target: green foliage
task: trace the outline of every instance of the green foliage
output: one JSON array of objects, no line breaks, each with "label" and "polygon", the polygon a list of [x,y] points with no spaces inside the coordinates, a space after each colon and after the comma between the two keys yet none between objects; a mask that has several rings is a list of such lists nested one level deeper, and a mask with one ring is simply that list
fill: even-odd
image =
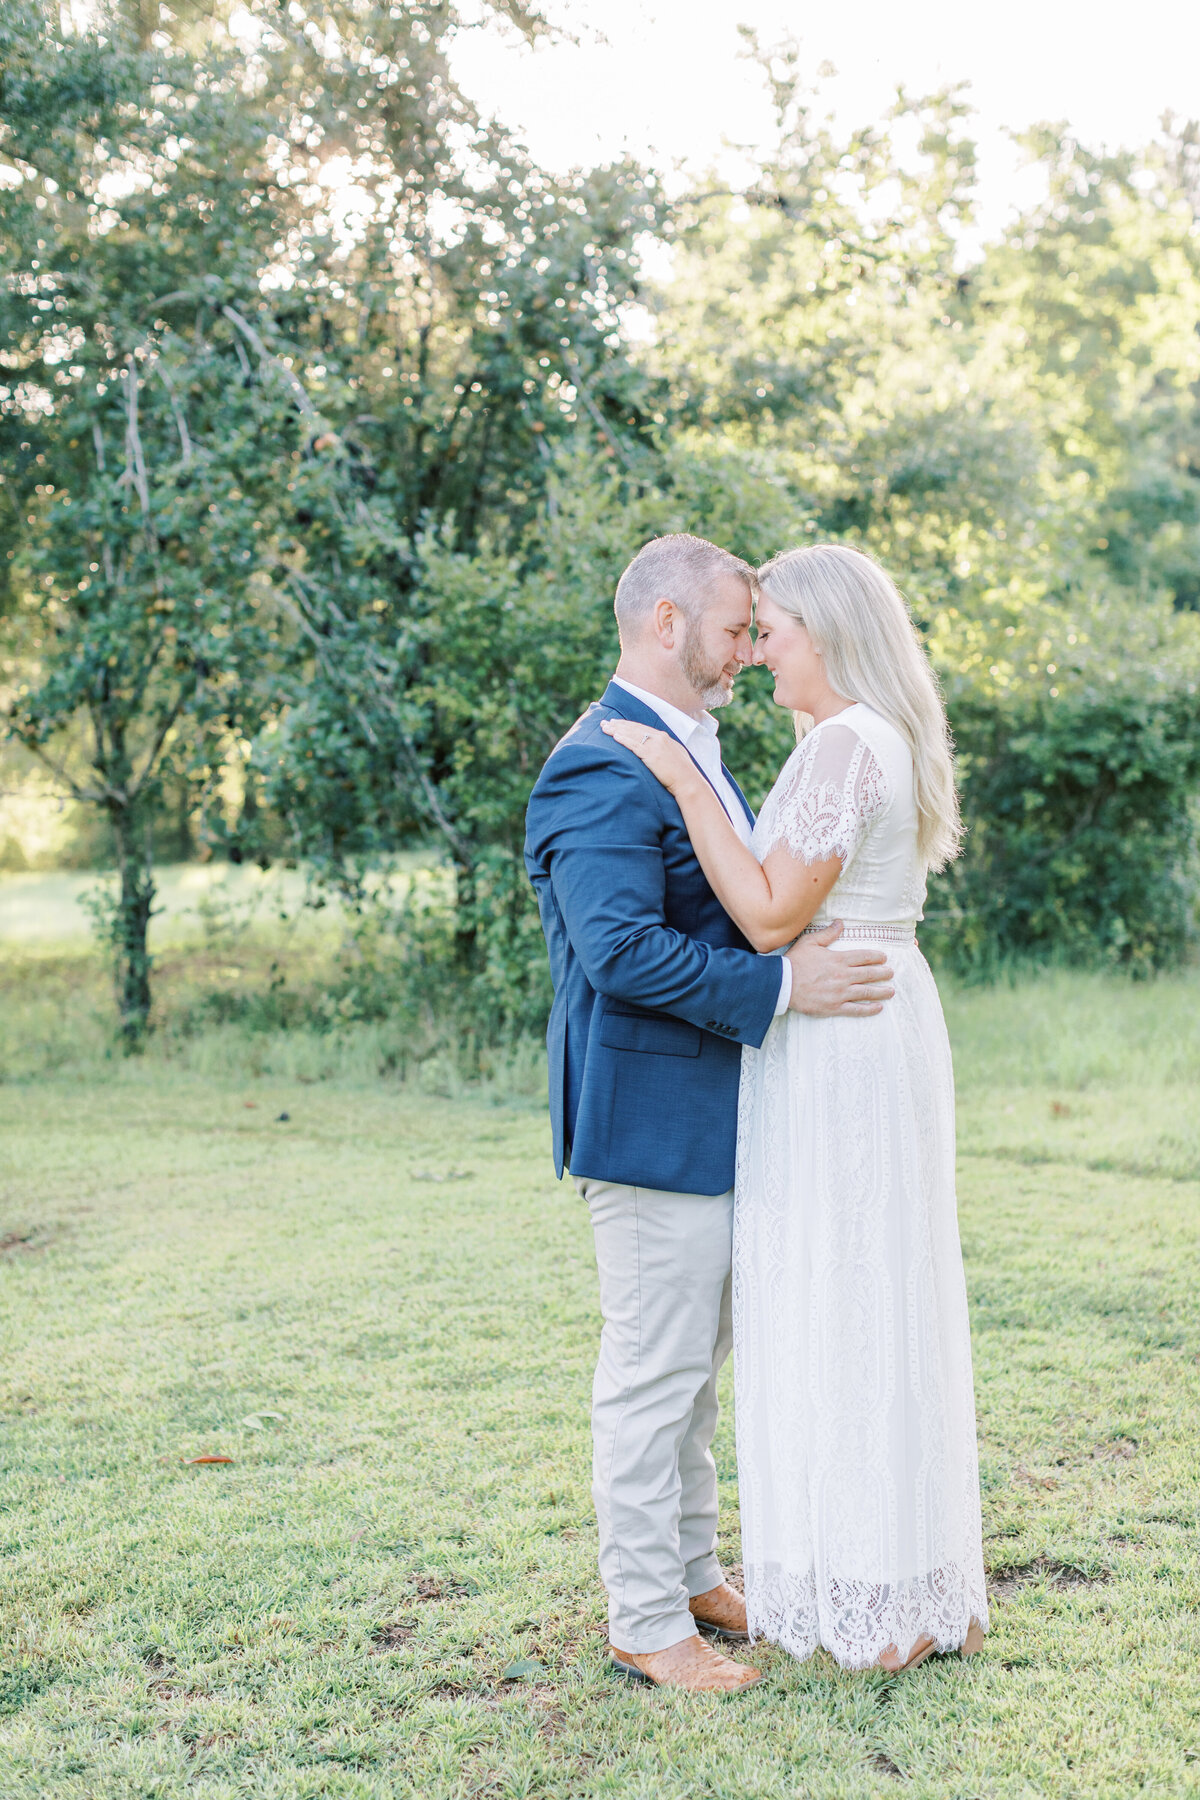
[{"label": "green foliage", "polygon": [[1084,691],[1057,698],[1028,694],[987,704],[965,700],[954,710],[967,836],[964,856],[934,887],[928,942],[952,965],[987,973],[998,961],[1034,955],[1123,962],[1140,971],[1178,961],[1194,929],[1198,860],[1194,797],[1200,781],[1200,745],[1195,694],[1177,690],[1155,695],[1115,685],[1110,695]]}]

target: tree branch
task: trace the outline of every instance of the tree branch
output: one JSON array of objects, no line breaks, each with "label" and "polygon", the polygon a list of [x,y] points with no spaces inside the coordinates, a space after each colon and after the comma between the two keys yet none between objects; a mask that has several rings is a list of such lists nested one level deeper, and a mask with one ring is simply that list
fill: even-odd
[{"label": "tree branch", "polygon": [[302,412],[315,422],[319,416],[299,378],[268,350],[261,337],[239,312],[229,305],[223,305],[221,311],[243,334],[263,361],[273,366],[290,387]]},{"label": "tree branch", "polygon": [[[474,860],[469,843],[459,832],[446,813],[395,704],[376,672],[369,669],[378,700],[393,722],[410,774],[419,788],[427,813],[443,836],[459,866],[470,868]],[[303,608],[273,586],[271,591],[283,608],[314,644],[318,661],[327,677],[350,697],[351,709],[369,743],[378,748],[378,737],[367,715],[352,696],[353,690],[342,672],[330,658],[328,643],[306,617]],[[296,572],[281,561],[278,565],[289,579],[300,580]]]},{"label": "tree branch", "polygon": [[172,709],[165,715],[153,740],[140,776],[131,779],[128,786],[128,797],[131,801],[137,798],[149,778],[168,735],[184,708],[185,698],[181,695]]},{"label": "tree branch", "polygon": [[136,489],[144,518],[149,530],[150,506],[145,461],[138,425],[138,384],[135,356],[131,353],[127,358],[127,453],[126,476]]},{"label": "tree branch", "polygon": [[123,800],[124,796],[105,783],[102,792],[81,786],[68,771],[39,744],[27,738],[13,727],[10,719],[9,727],[23,747],[33,755],[65,785],[72,799],[100,804],[109,799]]},{"label": "tree branch", "polygon": [[571,377],[572,383],[597,427],[627,470],[633,470],[633,462],[623,442],[611,429],[589,393],[586,380],[578,362],[569,350],[563,349],[562,360]]},{"label": "tree branch", "polygon": [[171,380],[161,359],[156,359],[152,366],[166,389],[180,438],[182,462],[185,467],[192,463],[193,449],[184,413],[179,403]]}]

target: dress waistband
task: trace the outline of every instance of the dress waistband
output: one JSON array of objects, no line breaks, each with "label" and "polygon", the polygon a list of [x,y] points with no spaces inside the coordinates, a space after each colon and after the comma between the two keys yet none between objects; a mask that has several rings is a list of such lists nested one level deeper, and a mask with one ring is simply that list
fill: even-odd
[{"label": "dress waistband", "polygon": [[[915,942],[915,921],[878,922],[842,920],[843,929],[839,940],[870,940],[901,943]],[[828,921],[824,924],[810,924],[800,935],[806,935],[827,929],[835,921]]]}]

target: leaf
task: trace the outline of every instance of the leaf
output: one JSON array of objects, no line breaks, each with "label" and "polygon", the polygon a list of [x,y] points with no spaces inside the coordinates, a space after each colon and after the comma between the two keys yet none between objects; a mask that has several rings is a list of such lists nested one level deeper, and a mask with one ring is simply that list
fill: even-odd
[{"label": "leaf", "polygon": [[261,1419],[283,1420],[285,1415],[277,1411],[262,1409],[256,1416]]},{"label": "leaf", "polygon": [[188,1459],[182,1459],[189,1465],[230,1464],[234,1459],[227,1455],[203,1455]]},{"label": "leaf", "polygon": [[501,1680],[535,1680],[546,1673],[544,1667],[537,1659],[525,1658],[509,1663],[502,1672]]},{"label": "leaf", "polygon": [[244,1427],[253,1430],[260,1430],[264,1427],[262,1417],[252,1414],[241,1419],[240,1424]]}]

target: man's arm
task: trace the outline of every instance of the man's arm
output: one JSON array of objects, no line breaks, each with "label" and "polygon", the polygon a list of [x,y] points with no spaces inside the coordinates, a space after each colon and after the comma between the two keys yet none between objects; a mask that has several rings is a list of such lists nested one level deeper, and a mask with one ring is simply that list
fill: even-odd
[{"label": "man's arm", "polygon": [[632,758],[615,758],[606,740],[602,746],[587,741],[562,746],[542,773],[529,806],[530,841],[536,861],[548,873],[552,892],[574,949],[592,986],[607,997],[670,1014],[743,1044],[761,1045],[781,994],[778,962],[735,948],[717,948],[687,936],[665,923],[666,882],[661,840],[664,818],[660,788]]}]

